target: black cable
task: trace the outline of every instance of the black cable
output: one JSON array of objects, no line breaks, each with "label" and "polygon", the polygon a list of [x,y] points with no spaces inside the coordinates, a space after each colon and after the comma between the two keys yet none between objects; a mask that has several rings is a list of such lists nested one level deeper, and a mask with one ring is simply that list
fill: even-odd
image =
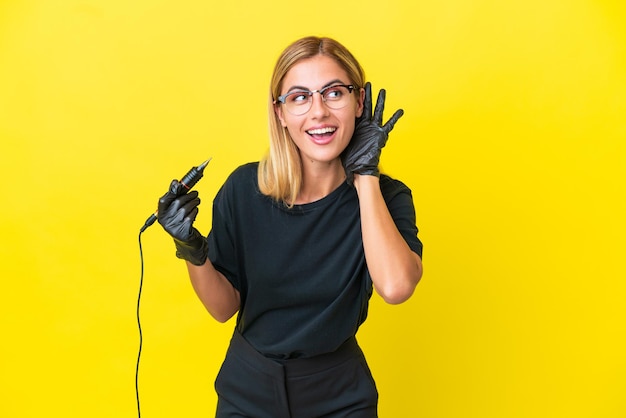
[{"label": "black cable", "polygon": [[[146,221],[139,231],[139,246],[141,266],[141,272],[139,288],[137,300],[137,309],[136,314],[139,333],[139,346],[136,365],[135,378],[135,387],[137,407],[138,418],[142,418],[141,417],[138,379],[143,340],[140,317],[140,306],[143,282],[144,274],[144,264],[141,237],[142,233],[157,220],[157,216],[154,212]],[[203,176],[203,171],[212,158],[210,158],[197,167],[192,167],[185,175],[180,182],[184,188],[184,193],[187,193]]]},{"label": "black cable", "polygon": [[137,300],[137,305],[136,312],[137,322],[139,334],[139,346],[136,365],[135,378],[135,387],[137,407],[138,418],[141,418],[141,414],[139,394],[139,387],[138,383],[139,369],[140,362],[142,349],[143,339],[140,316],[140,306],[143,283],[144,271],[144,264],[141,237],[143,230],[139,231],[139,247],[141,266],[141,272],[139,288]]}]

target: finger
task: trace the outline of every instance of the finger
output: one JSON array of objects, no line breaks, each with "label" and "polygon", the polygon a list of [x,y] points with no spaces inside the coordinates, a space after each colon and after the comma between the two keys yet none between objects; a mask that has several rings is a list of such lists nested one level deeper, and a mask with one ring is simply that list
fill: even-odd
[{"label": "finger", "polygon": [[191,213],[200,204],[200,200],[197,196],[197,191],[195,196],[191,193],[187,195],[179,197],[180,207],[186,214]]},{"label": "finger", "polygon": [[197,191],[195,196],[191,193],[191,195],[185,195],[178,198],[173,202],[168,211],[169,217],[169,223],[172,225],[178,225],[185,230],[193,223],[198,212],[198,207],[200,200],[197,196]]},{"label": "finger", "polygon": [[396,123],[399,119],[404,113],[403,109],[398,109],[389,120],[383,127],[383,130],[388,134],[393,128]]},{"label": "finger", "polygon": [[386,91],[382,88],[379,92],[374,113],[373,120],[378,126],[382,125],[382,121],[385,101],[386,95]]},{"label": "finger", "polygon": [[190,226],[193,224],[196,218],[199,211],[199,209],[196,205],[187,215],[184,222]]},{"label": "finger", "polygon": [[183,187],[181,183],[176,180],[172,180],[168,192],[163,195],[159,200],[158,205],[158,211],[164,210],[172,204],[172,203],[177,197]]},{"label": "finger", "polygon": [[195,207],[199,205],[200,201],[196,192],[193,191],[188,194],[178,197],[172,204],[170,210],[174,212],[182,212],[185,216]]},{"label": "finger", "polygon": [[198,197],[197,191],[192,191],[191,193],[176,197],[171,198],[172,194],[168,192],[159,202],[158,211],[159,217],[164,216],[166,213],[175,214],[182,208],[192,200]]},{"label": "finger", "polygon": [[188,194],[180,197],[179,200],[181,204],[181,207],[178,212],[182,214],[183,219],[182,220],[184,226],[183,227],[185,231],[190,231],[193,224],[199,211],[198,205],[200,204],[200,200],[197,191],[192,191]]},{"label": "finger", "polygon": [[362,117],[366,119],[367,120],[371,120],[372,110],[371,85],[371,83],[367,82],[364,87],[365,91],[364,105]]}]

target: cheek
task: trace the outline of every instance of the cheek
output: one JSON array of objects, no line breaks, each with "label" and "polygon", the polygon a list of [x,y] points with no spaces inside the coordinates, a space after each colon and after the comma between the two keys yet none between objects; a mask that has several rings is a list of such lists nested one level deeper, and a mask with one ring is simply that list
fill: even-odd
[{"label": "cheek", "polygon": [[287,130],[292,137],[299,129],[299,124],[297,120],[290,119],[288,116],[285,120],[285,118],[281,119],[281,123],[283,127]]},{"label": "cheek", "polygon": [[346,129],[346,136],[349,143],[354,133],[354,124],[350,125],[352,126],[347,126]]},{"label": "cheek", "polygon": [[346,133],[351,137],[354,132],[356,123],[356,118],[360,117],[362,113],[362,108],[361,110],[357,109],[356,113],[351,113],[345,116],[343,122]]}]

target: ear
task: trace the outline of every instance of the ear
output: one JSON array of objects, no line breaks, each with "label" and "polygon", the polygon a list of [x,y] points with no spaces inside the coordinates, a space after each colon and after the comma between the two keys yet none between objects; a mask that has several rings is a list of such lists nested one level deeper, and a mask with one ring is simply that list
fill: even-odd
[{"label": "ear", "polygon": [[274,111],[280,121],[282,126],[285,127],[287,126],[284,117],[283,113],[282,108],[279,104],[274,104]]},{"label": "ear", "polygon": [[357,99],[356,118],[361,117],[364,107],[365,92],[364,88],[360,88],[362,89],[359,89],[359,94]]}]

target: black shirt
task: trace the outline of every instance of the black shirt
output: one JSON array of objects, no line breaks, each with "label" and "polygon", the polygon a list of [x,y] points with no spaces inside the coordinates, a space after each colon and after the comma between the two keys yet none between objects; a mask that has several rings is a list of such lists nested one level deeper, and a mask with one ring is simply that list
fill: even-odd
[{"label": "black shirt", "polygon": [[[214,199],[212,229],[208,237],[210,260],[218,271],[222,272],[241,294],[241,305],[237,320],[237,329],[257,350],[269,357],[280,358],[308,357],[333,351],[356,332],[367,316],[368,303],[372,293],[372,282],[366,267],[362,240],[358,197],[354,188],[345,182],[327,196],[315,202],[289,208],[259,192],[257,180],[258,163],[249,163],[238,168],[231,174]],[[421,256],[422,245],[418,238],[411,192],[405,185],[382,174],[380,182],[383,195],[398,228],[412,250]]]}]

